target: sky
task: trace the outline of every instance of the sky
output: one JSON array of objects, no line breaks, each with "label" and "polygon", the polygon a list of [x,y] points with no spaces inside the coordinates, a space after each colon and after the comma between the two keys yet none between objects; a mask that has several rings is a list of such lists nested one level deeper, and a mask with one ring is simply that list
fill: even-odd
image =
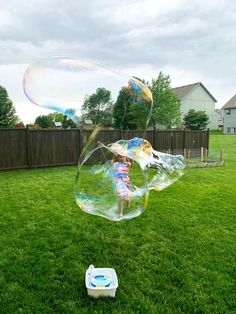
[{"label": "sky", "polygon": [[216,108],[221,108],[236,92],[236,2],[232,0],[221,1],[217,0],[200,1],[192,0],[133,0],[125,1],[95,0],[91,1],[77,0],[30,0],[7,0],[0,0],[0,85],[6,88],[20,118],[25,123],[31,123],[39,114],[46,114],[51,111],[32,104],[26,97],[23,90],[23,78],[26,68],[36,61],[49,57],[60,56],[78,59],[89,60],[103,64],[115,70],[143,78],[149,81],[153,78],[157,78],[160,71],[171,77],[171,87],[182,86],[197,82],[201,82],[217,100]]}]

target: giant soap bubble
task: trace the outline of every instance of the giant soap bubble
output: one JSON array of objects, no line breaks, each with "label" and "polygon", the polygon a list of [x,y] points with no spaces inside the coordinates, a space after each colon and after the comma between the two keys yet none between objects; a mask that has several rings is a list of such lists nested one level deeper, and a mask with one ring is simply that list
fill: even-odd
[{"label": "giant soap bubble", "polygon": [[[147,208],[150,189],[160,191],[176,181],[183,173],[184,166],[183,157],[166,154],[155,151],[146,139],[137,137],[120,140],[120,136],[113,142],[100,142],[99,137],[102,125],[98,124],[88,137],[88,131],[84,131],[84,144],[78,163],[78,171],[75,183],[75,199],[80,208],[87,213],[104,217],[113,221],[118,221],[137,217]],[[24,91],[29,100],[39,106],[61,112],[68,116],[79,126],[79,117],[83,104],[95,98],[97,91],[104,89],[110,92],[112,105],[119,104],[118,99],[122,91],[129,95],[134,110],[131,114],[138,114],[142,119],[143,131],[141,135],[145,138],[145,132],[152,112],[152,95],[147,85],[136,78],[125,75],[96,63],[66,58],[59,58],[55,57],[41,60],[29,66],[24,74]],[[130,104],[123,100],[121,111],[119,136],[123,135],[122,130],[130,115],[128,108]],[[102,102],[97,105],[90,102],[91,119],[95,119],[98,109],[106,113],[108,109],[107,104]]]},{"label": "giant soap bubble", "polygon": [[[149,191],[152,190],[160,191],[176,181],[183,174],[184,166],[183,157],[180,155],[176,156],[155,151],[147,140],[140,138],[133,138],[129,140],[120,140],[107,146],[100,143],[89,153],[80,165],[75,187],[75,193],[76,201],[82,210],[88,213],[104,217],[110,220],[117,221],[133,218],[142,214],[147,207],[148,203]],[[100,163],[93,164],[93,156],[98,153],[102,156]]]},{"label": "giant soap bubble", "polygon": [[[103,88],[110,92],[112,101],[114,102],[122,88],[127,88],[135,101],[143,103],[149,103],[149,108],[147,115],[147,122],[150,117],[152,101],[152,96],[148,88],[141,82],[134,78],[110,69],[101,64],[68,58],[53,57],[40,60],[28,66],[24,76],[24,91],[29,100],[38,106],[64,113],[76,123],[78,124],[78,117],[81,113],[81,109],[84,103],[85,99],[92,95],[99,89]],[[101,104],[101,109],[106,110],[108,104]],[[96,113],[97,107],[94,113]]]}]

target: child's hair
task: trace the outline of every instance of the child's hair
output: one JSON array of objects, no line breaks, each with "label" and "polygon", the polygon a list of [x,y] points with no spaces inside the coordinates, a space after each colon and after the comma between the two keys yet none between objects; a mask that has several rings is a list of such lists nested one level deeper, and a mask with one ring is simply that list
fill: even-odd
[{"label": "child's hair", "polygon": [[115,162],[119,162],[123,156],[124,157],[126,158],[126,157],[118,154],[114,154],[113,161]]},{"label": "child's hair", "polygon": [[113,159],[114,162],[119,162],[120,160],[120,155],[116,154],[114,154]]}]

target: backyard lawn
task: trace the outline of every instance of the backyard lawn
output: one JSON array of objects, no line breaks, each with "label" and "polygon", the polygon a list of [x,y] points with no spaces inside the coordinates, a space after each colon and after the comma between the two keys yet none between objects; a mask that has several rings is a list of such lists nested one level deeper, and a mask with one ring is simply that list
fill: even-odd
[{"label": "backyard lawn", "polygon": [[[83,213],[76,204],[73,195],[73,184],[76,173],[76,167],[66,167],[0,172],[0,313],[166,313],[236,313],[235,291],[236,257],[236,136],[213,133],[210,137],[211,147],[215,150],[223,144],[225,167],[186,170],[185,175],[177,182],[162,192],[151,192],[148,209],[138,218],[117,223]],[[84,283],[85,272],[90,264],[100,267],[111,267],[117,270],[119,285],[115,299],[106,298],[94,299],[88,297]]]}]

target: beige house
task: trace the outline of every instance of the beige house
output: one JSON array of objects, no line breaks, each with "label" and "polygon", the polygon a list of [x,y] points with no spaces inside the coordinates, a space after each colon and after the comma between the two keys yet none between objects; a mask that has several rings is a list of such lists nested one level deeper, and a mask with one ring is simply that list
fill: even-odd
[{"label": "beige house", "polygon": [[236,134],[236,95],[234,95],[222,108],[224,111],[224,134]]},{"label": "beige house", "polygon": [[196,83],[178,87],[172,89],[177,95],[180,101],[181,105],[180,109],[181,113],[181,120],[187,114],[190,109],[193,109],[197,111],[205,111],[209,117],[209,123],[207,127],[211,129],[218,129],[218,115],[215,109],[215,105],[217,101],[201,82]]}]

